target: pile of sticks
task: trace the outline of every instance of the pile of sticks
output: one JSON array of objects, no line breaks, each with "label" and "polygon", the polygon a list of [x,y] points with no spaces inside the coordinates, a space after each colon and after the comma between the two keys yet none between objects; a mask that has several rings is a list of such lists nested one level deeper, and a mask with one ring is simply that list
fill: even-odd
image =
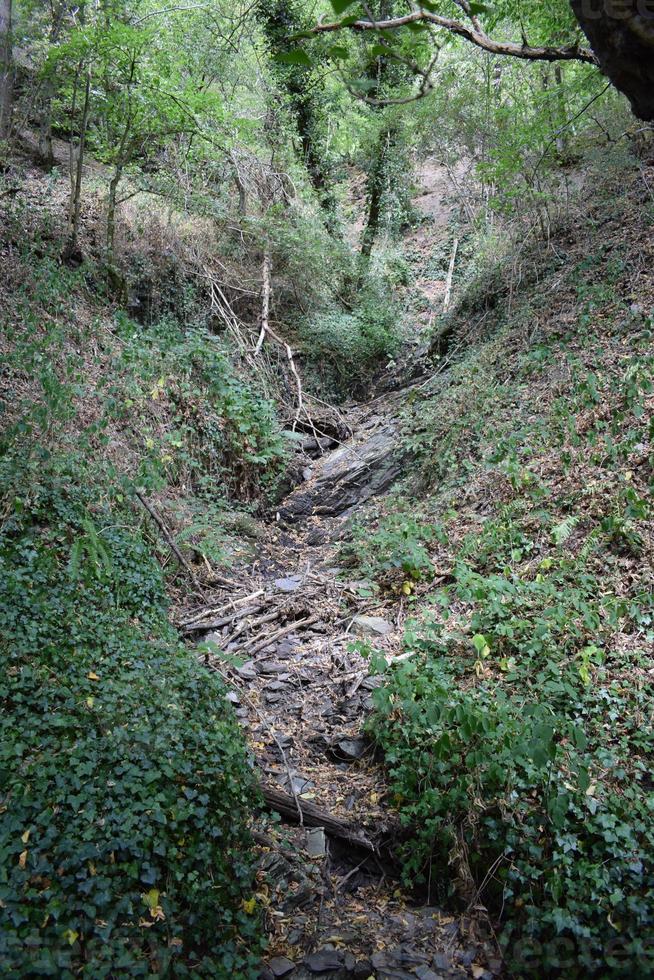
[{"label": "pile of sticks", "polygon": [[[306,628],[318,622],[324,614],[310,611],[307,606],[306,597],[300,600],[291,595],[277,596],[261,588],[251,593],[234,600],[220,607],[204,608],[179,625],[182,632],[188,635],[220,631],[222,648],[238,643],[239,654],[246,654],[251,658],[268,646],[278,641],[291,632]],[[278,624],[276,630],[271,627],[272,623]]]}]

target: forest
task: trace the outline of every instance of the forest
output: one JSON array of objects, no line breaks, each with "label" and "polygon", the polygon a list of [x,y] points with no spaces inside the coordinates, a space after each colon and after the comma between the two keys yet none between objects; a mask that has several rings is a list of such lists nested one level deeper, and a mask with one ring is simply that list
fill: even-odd
[{"label": "forest", "polygon": [[401,980],[654,977],[654,6],[650,0],[203,0],[0,0],[0,973],[2,977]]}]

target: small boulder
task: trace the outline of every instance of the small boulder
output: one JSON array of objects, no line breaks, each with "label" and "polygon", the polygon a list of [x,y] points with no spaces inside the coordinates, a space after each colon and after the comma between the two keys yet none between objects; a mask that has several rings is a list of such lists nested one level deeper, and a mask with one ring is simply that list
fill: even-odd
[{"label": "small boulder", "polygon": [[301,583],[301,576],[292,576],[275,579],[273,584],[277,590],[286,593],[292,592],[298,589]]},{"label": "small boulder", "polygon": [[306,957],[303,963],[311,973],[319,974],[339,971],[343,964],[343,955],[340,951],[331,949],[322,949]]},{"label": "small boulder", "polygon": [[353,618],[352,630],[355,634],[363,636],[384,636],[394,631],[394,627],[390,622],[381,617],[362,615],[358,615]]},{"label": "small boulder", "polygon": [[271,959],[268,963],[268,967],[275,978],[279,978],[284,977],[291,973],[295,968],[295,964],[285,956],[278,956]]}]

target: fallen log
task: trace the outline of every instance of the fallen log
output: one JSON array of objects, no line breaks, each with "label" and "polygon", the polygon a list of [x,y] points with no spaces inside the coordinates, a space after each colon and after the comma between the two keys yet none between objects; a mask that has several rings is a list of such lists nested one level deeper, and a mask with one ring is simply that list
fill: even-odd
[{"label": "fallen log", "polygon": [[361,832],[355,829],[333,814],[318,807],[312,803],[286,793],[276,787],[268,785],[261,785],[262,793],[267,806],[285,819],[311,827],[322,827],[327,835],[363,849],[375,854],[379,853],[378,846]]}]

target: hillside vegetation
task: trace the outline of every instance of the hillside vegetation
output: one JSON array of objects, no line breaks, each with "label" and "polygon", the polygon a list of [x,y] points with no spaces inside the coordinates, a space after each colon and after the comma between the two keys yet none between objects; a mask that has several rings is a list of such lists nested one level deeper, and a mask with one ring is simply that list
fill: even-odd
[{"label": "hillside vegetation", "polygon": [[[513,3],[268,0],[162,5],[150,0],[0,1],[0,973],[5,977],[337,978],[645,977],[654,975],[653,675],[654,142],[645,66],[635,72],[607,47],[605,10],[585,39],[585,13],[565,0],[523,11]],[[618,33],[634,58],[650,47],[630,13]]]},{"label": "hillside vegetation", "polygon": [[548,243],[536,242],[522,259],[532,279],[513,296],[509,262],[494,270],[493,285],[464,300],[448,328],[461,353],[439,384],[410,394],[403,416],[404,436],[416,461],[404,487],[381,505],[373,535],[367,520],[352,549],[363,572],[374,577],[380,589],[404,593],[409,610],[400,664],[392,665],[368,726],[385,751],[395,806],[417,835],[406,851],[406,874],[442,897],[444,867],[453,867],[458,897],[506,918],[503,944],[515,972],[563,969],[568,977],[639,963],[647,975],[651,957],[652,850],[651,690],[654,611],[651,435],[654,398],[652,240],[653,202],[642,202],[642,174],[632,167],[611,178],[589,175],[596,184],[589,210],[562,220]]}]

